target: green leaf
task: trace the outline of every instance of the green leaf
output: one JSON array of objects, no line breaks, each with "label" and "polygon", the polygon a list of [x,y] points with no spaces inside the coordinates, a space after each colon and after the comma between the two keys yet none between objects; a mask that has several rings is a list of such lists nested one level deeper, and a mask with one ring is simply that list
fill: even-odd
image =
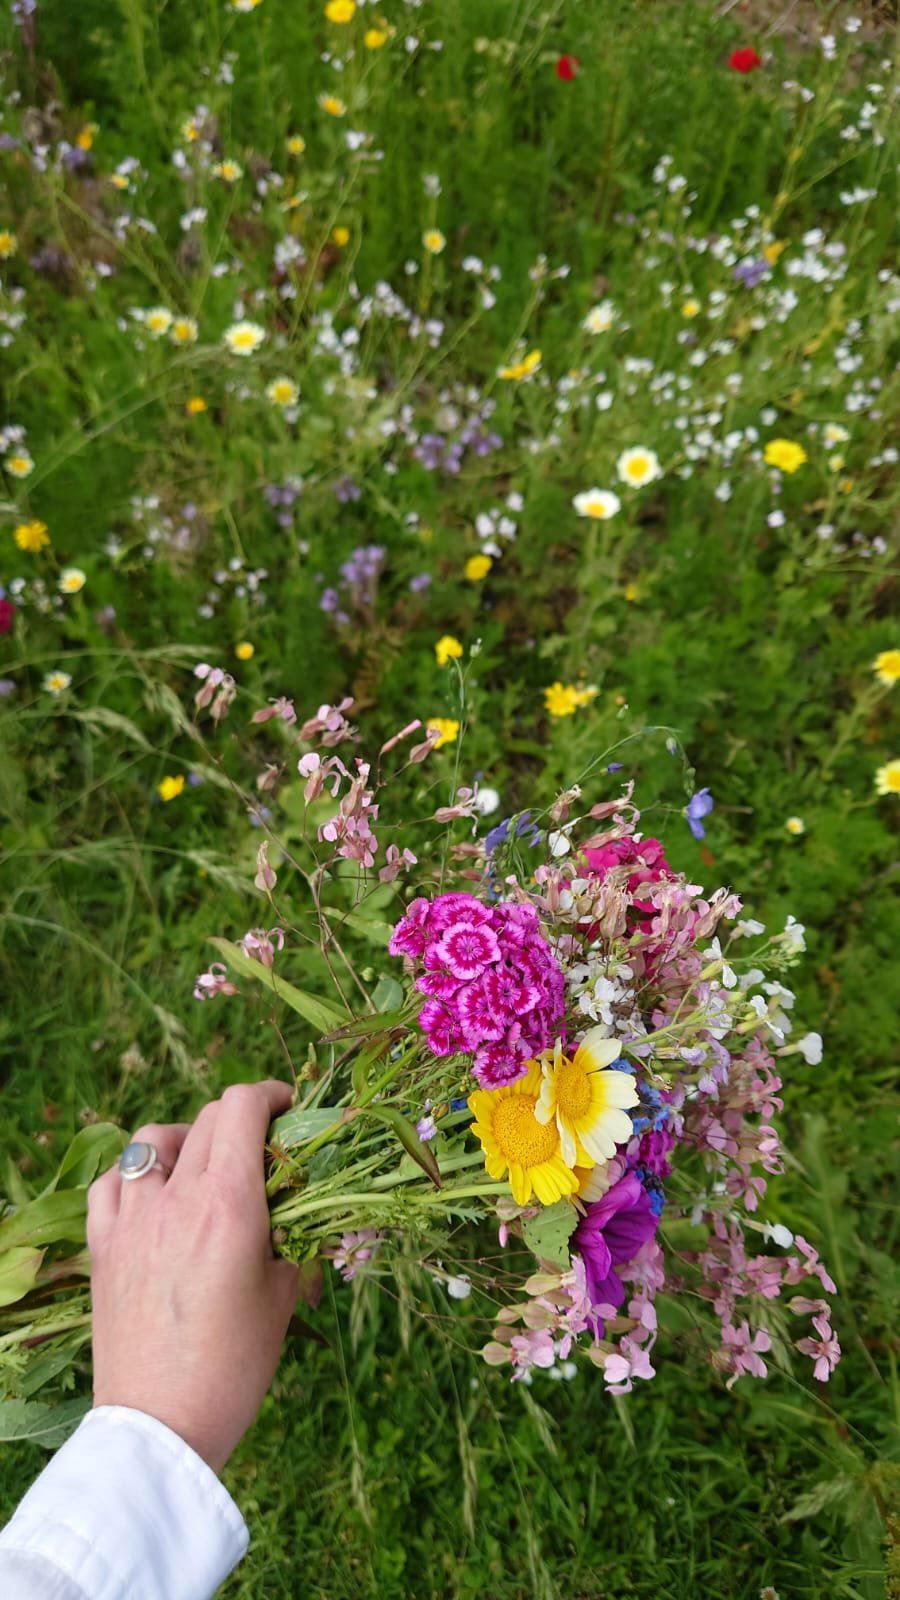
[{"label": "green leaf", "polygon": [[273,1145],[286,1149],[294,1148],[310,1141],[342,1118],[342,1107],[322,1107],[306,1108],[296,1107],[278,1117],[272,1124],[269,1131],[269,1142]]},{"label": "green leaf", "polygon": [[394,1132],[404,1149],[423,1170],[437,1188],[442,1188],[442,1180],[439,1167],[433,1151],[421,1140],[414,1127],[399,1111],[394,1108],[369,1104],[364,1109],[365,1114],[374,1117],[388,1125]]},{"label": "green leaf", "polygon": [[76,1399],[54,1406],[44,1402],[15,1400],[0,1401],[0,1441],[7,1442],[27,1440],[48,1449],[55,1450],[65,1441],[90,1408],[88,1399]]},{"label": "green leaf", "polygon": [[4,1218],[0,1225],[0,1252],[4,1253],[15,1247],[25,1244],[35,1246],[71,1241],[83,1244],[85,1239],[86,1193],[84,1189],[62,1190],[43,1195]]},{"label": "green leaf", "polygon": [[319,1032],[324,1034],[340,1028],[347,1022],[347,1014],[327,1001],[300,989],[280,977],[276,977],[271,969],[247,955],[232,942],[219,938],[212,938],[211,942],[231,969],[243,976],[256,979],[305,1019]]},{"label": "green leaf", "polygon": [[360,912],[352,911],[340,914],[339,927],[349,926],[373,943],[383,947],[387,946],[393,933],[392,925],[378,918],[371,918]]},{"label": "green leaf", "polygon": [[28,1246],[19,1246],[6,1250],[0,1257],[0,1307],[16,1303],[34,1288],[43,1258],[43,1251],[34,1249]]},{"label": "green leaf", "polygon": [[395,978],[387,976],[381,976],[372,994],[372,1000],[379,1013],[389,1013],[397,1010],[402,1006],[404,998],[403,988]]},{"label": "green leaf", "polygon": [[118,1157],[127,1142],[127,1134],[113,1123],[99,1123],[84,1128],[75,1136],[64,1155],[56,1175],[44,1193],[89,1186],[101,1170],[105,1170]]},{"label": "green leaf", "polygon": [[574,1207],[566,1200],[561,1200],[550,1206],[542,1208],[536,1217],[523,1219],[523,1236],[528,1247],[539,1261],[562,1267],[569,1267],[568,1241],[577,1224],[578,1218]]},{"label": "green leaf", "polygon": [[408,1026],[414,1013],[410,1010],[403,1010],[365,1017],[344,1025],[332,1033],[330,1037],[335,1040],[363,1037],[370,1034],[389,1031],[395,1028]]}]

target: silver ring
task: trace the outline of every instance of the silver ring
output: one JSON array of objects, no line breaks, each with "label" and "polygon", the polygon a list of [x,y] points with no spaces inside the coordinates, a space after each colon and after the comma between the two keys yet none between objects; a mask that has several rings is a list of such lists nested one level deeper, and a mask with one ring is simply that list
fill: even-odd
[{"label": "silver ring", "polygon": [[125,1181],[133,1181],[143,1177],[153,1170],[160,1170],[167,1178],[172,1170],[159,1161],[156,1147],[150,1142],[132,1141],[125,1148],[120,1156],[119,1165],[120,1176]]}]

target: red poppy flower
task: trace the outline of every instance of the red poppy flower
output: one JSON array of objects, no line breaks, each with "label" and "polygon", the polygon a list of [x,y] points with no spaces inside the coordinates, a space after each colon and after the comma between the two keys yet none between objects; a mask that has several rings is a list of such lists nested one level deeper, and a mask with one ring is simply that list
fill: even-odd
[{"label": "red poppy flower", "polygon": [[16,611],[16,607],[11,601],[4,597],[0,599],[0,634],[5,634],[11,632]]},{"label": "red poppy flower", "polygon": [[562,81],[570,82],[577,76],[580,70],[580,59],[572,54],[566,54],[559,57],[555,65],[556,76]]},{"label": "red poppy flower", "polygon": [[742,47],[734,51],[728,58],[728,64],[731,69],[743,74],[747,74],[762,66],[762,59],[752,47]]}]

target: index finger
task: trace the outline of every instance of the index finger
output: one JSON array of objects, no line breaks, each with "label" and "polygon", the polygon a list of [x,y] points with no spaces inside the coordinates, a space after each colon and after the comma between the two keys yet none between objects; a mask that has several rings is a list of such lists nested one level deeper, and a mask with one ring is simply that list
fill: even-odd
[{"label": "index finger", "polygon": [[237,1084],[226,1089],[222,1097],[212,1133],[207,1169],[210,1174],[227,1174],[251,1183],[263,1184],[263,1152],[269,1124],[274,1116],[288,1109],[292,1098],[291,1085],[275,1080],[266,1080],[256,1084]]}]

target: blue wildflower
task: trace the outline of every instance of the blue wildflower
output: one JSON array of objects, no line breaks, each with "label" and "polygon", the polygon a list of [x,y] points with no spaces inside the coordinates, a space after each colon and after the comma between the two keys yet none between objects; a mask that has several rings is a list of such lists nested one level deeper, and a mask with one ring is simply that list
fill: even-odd
[{"label": "blue wildflower", "polygon": [[684,811],[684,815],[694,838],[699,840],[705,837],[706,831],[702,824],[702,819],[710,813],[715,805],[708,787],[704,787],[693,795]]}]

